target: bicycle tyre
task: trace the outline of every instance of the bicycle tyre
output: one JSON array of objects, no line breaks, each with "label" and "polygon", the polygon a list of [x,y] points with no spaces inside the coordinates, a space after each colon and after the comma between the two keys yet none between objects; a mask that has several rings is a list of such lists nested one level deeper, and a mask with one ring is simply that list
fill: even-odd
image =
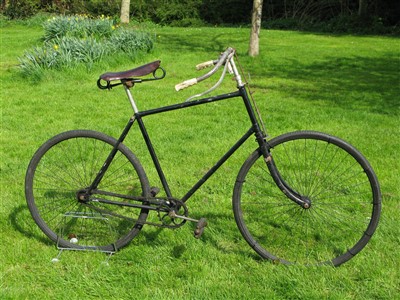
[{"label": "bicycle tyre", "polygon": [[311,265],[328,264],[336,267],[352,258],[364,248],[377,228],[381,209],[381,195],[378,180],[371,166],[361,153],[348,143],[336,137],[324,133],[309,131],[299,131],[281,135],[268,141],[273,161],[283,181],[294,191],[311,200],[311,207],[306,209],[287,198],[275,182],[260,150],[254,151],[244,163],[237,177],[233,194],[233,207],[235,220],[242,235],[249,245],[262,257],[277,263]]},{"label": "bicycle tyre", "polygon": [[[117,140],[100,132],[84,130],[73,130],[56,135],[43,144],[36,152],[31,160],[27,170],[25,181],[25,191],[28,207],[35,222],[44,233],[61,248],[95,249],[105,251],[115,251],[129,243],[140,231],[147,218],[148,210],[144,209],[135,209],[96,202],[90,202],[90,206],[78,201],[77,192],[90,186]],[[147,177],[139,161],[127,147],[121,143],[115,156],[109,168],[105,173],[98,187],[100,189],[115,193],[142,196],[150,196],[150,189]]]}]

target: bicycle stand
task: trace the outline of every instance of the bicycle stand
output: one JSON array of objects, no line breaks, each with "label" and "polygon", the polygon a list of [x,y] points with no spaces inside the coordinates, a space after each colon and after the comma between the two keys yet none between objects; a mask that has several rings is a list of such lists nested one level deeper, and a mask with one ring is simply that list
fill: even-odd
[{"label": "bicycle stand", "polygon": [[[60,261],[60,257],[63,251],[86,251],[99,252],[107,254],[107,258],[104,263],[108,265],[109,260],[113,254],[117,252],[117,248],[115,244],[113,244],[113,250],[109,251],[101,249],[97,247],[86,244],[81,244],[79,240],[86,240],[83,238],[81,239],[80,237],[84,237],[88,235],[88,231],[91,228],[98,228],[95,226],[102,226],[106,225],[109,230],[109,235],[112,236],[112,232],[111,227],[109,224],[109,220],[106,215],[90,212],[91,213],[83,212],[66,212],[63,216],[61,225],[56,246],[59,251],[57,256],[50,260],[55,263]],[[70,223],[76,223],[80,221],[80,226],[81,232],[69,232]],[[76,244],[83,247],[64,247],[60,245],[60,239],[69,240],[71,244]]]}]

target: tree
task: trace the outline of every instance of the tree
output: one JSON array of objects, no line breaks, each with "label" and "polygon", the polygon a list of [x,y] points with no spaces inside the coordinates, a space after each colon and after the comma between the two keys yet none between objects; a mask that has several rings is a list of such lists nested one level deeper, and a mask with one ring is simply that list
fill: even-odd
[{"label": "tree", "polygon": [[259,37],[261,26],[262,8],[263,0],[254,0],[253,2],[252,17],[252,25],[250,37],[249,50],[248,52],[250,56],[257,56],[259,53]]},{"label": "tree", "polygon": [[367,1],[365,0],[359,0],[359,4],[358,15],[363,18],[366,16],[367,12]]},{"label": "tree", "polygon": [[121,23],[125,23],[125,24],[129,23],[130,7],[130,0],[122,0],[121,7],[121,13],[120,20],[121,18]]},{"label": "tree", "polygon": [[8,1],[6,0],[2,0],[1,3],[1,10],[4,11],[4,10],[8,5]]}]

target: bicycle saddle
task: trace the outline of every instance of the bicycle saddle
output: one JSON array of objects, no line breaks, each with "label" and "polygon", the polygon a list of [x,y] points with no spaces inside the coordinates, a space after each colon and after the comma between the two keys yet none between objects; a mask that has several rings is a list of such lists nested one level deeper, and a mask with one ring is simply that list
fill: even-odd
[{"label": "bicycle saddle", "polygon": [[100,74],[100,79],[110,82],[110,81],[119,80],[137,77],[141,77],[149,74],[152,73],[159,68],[161,62],[162,61],[159,60],[152,62],[133,69],[125,71],[117,72],[108,72],[101,75]]}]

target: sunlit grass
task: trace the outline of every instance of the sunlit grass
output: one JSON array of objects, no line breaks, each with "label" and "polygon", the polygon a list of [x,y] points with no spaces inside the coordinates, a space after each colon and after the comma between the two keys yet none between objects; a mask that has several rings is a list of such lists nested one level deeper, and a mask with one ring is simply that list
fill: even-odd
[{"label": "sunlit grass", "polygon": [[[17,57],[30,47],[39,44],[42,29],[11,25],[1,30],[0,56],[1,92],[1,199],[0,224],[2,231],[0,251],[1,299],[63,299],[67,298],[174,299],[394,299],[397,295],[399,283],[399,189],[398,168],[399,130],[398,39],[391,38],[317,35],[297,32],[261,31],[261,55],[255,59],[246,56],[249,33],[247,29],[211,28],[180,29],[174,28],[156,28],[157,43],[154,51],[133,61],[128,58],[111,58],[93,66],[92,70],[81,67],[61,72],[49,70],[39,84],[20,77]],[[107,257],[94,253],[68,252],[62,254],[60,263],[52,265],[51,260],[58,252],[35,225],[26,207],[24,196],[24,174],[31,157],[40,144],[61,131],[73,129],[94,129],[117,137],[132,113],[123,90],[101,91],[95,86],[100,73],[129,69],[159,58],[168,75],[162,81],[139,84],[133,90],[139,109],[146,109],[180,102],[212,83],[205,82],[179,93],[174,92],[174,84],[199,75],[194,67],[198,63],[216,58],[228,45],[237,48],[240,60],[254,88],[254,95],[271,136],[298,129],[314,129],[337,135],[354,144],[368,159],[376,171],[381,184],[383,196],[383,213],[381,222],[369,245],[353,259],[337,269],[329,268],[284,267],[260,260],[242,238],[233,219],[231,198],[234,181],[240,165],[256,146],[253,139],[199,190],[188,204],[191,217],[207,217],[209,224],[201,240],[192,239],[193,224],[189,224],[176,231],[162,230],[147,225],[133,242],[110,259],[108,266],[102,263]],[[242,116],[244,109],[239,100],[233,100],[144,118],[174,194],[181,196],[250,125]],[[153,185],[160,185],[136,126],[127,137],[126,143],[139,157]],[[228,79],[220,91],[228,90],[235,85]]]}]

